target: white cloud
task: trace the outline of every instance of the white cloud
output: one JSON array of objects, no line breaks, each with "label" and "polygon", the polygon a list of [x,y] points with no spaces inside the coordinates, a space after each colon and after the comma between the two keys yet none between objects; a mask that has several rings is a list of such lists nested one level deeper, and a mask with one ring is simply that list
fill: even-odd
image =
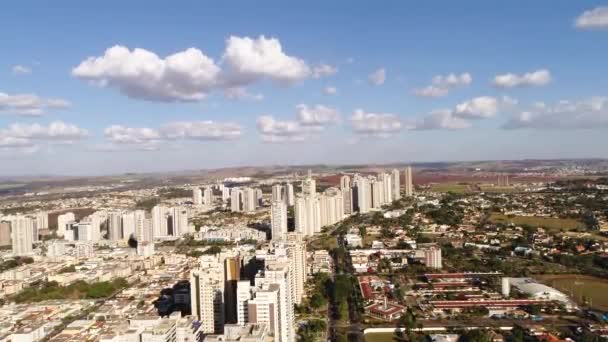
[{"label": "white cloud", "polygon": [[78,78],[91,81],[99,86],[116,88],[122,93],[133,98],[156,101],[195,101],[204,98],[216,85],[220,70],[213,60],[203,54],[200,50],[192,48],[161,58],[153,52],[138,48],[131,50],[123,46],[115,46],[106,50],[104,55],[100,57],[89,57],[72,70],[72,75]]},{"label": "white cloud", "polygon": [[226,79],[229,84],[244,85],[262,79],[266,78],[279,83],[288,84],[300,81],[311,76],[311,72],[310,68],[304,60],[285,54],[279,40],[275,38],[267,38],[263,35],[255,39],[247,37],[239,37],[231,36],[226,43],[226,48],[221,61],[227,65],[227,75]]},{"label": "white cloud", "polygon": [[527,73],[520,75],[509,73],[495,76],[494,81],[494,85],[501,88],[509,88],[529,86],[542,86],[548,84],[551,80],[551,75],[549,71],[550,70],[543,69]]},{"label": "white cloud", "polygon": [[75,125],[59,121],[55,121],[46,126],[37,123],[29,124],[15,123],[10,125],[6,128],[0,129],[0,149],[7,149],[26,148],[32,151],[37,150],[40,144],[69,144],[77,140],[85,139],[88,135],[87,130],[80,128]]},{"label": "white cloud", "polygon": [[296,106],[296,120],[279,120],[269,115],[260,116],[257,121],[257,129],[263,141],[270,142],[299,141],[307,140],[315,137],[328,126],[340,122],[340,114],[338,110],[322,105],[309,106],[305,104],[300,104]]},{"label": "white cloud", "polygon": [[517,104],[516,100],[509,97],[497,98],[485,96],[481,96],[463,102],[455,106],[455,109],[442,109],[433,111],[422,118],[408,121],[407,129],[418,130],[428,130],[443,129],[452,130],[463,129],[473,127],[470,120],[481,119],[486,119],[494,117],[501,111],[511,111],[513,107]]},{"label": "white cloud", "polygon": [[264,95],[259,93],[255,94],[248,92],[246,88],[242,87],[232,87],[234,88],[229,88],[225,90],[224,95],[225,93],[226,98],[233,100],[242,100],[261,101],[264,99]]},{"label": "white cloud", "polygon": [[499,100],[493,97],[481,96],[472,99],[461,103],[457,105],[454,111],[454,115],[458,117],[475,119],[478,118],[489,118],[494,116],[498,113],[499,107]]},{"label": "white cloud", "polygon": [[15,75],[22,75],[31,74],[32,70],[29,67],[21,65],[16,65],[12,67],[12,73]]},{"label": "white cloud", "polygon": [[503,127],[509,129],[521,129],[525,128],[542,129],[600,129],[608,127],[608,97],[593,97],[579,101],[570,101],[564,100],[550,106],[543,103],[536,103],[529,110],[520,112],[514,115]]},{"label": "white cloud", "polygon": [[106,50],[103,56],[87,58],[72,70],[73,76],[101,87],[115,88],[123,94],[133,98],[154,101],[172,102],[198,101],[204,99],[210,92],[225,90],[228,97],[236,99],[258,99],[260,95],[243,96],[248,94],[243,88],[256,81],[270,80],[283,85],[297,82],[313,76],[319,77],[335,73],[337,69],[328,65],[317,66],[313,72],[304,60],[285,54],[279,39],[262,37],[255,38],[230,36],[227,40],[221,60],[217,63],[197,48],[190,48],[162,58],[153,52],[139,48],[131,49],[117,45]]},{"label": "white cloud", "polygon": [[602,6],[604,7],[599,7],[583,12],[580,16],[576,18],[574,25],[578,28],[585,29],[608,29],[608,6]]},{"label": "white cloud", "polygon": [[380,68],[369,75],[368,78],[369,82],[374,85],[378,86],[384,84],[386,79],[386,72],[385,68]]},{"label": "white cloud", "polygon": [[118,150],[120,145],[130,145],[145,150],[157,150],[162,142],[177,140],[225,140],[234,139],[240,137],[242,133],[242,126],[232,123],[223,123],[211,121],[178,121],[168,123],[163,125],[158,129],[144,127],[136,128],[119,125],[114,125],[107,127],[104,131],[104,135],[111,144],[103,144],[99,146],[98,150]]},{"label": "white cloud", "polygon": [[8,113],[22,115],[38,116],[43,114],[50,109],[64,109],[70,107],[71,104],[66,100],[54,98],[42,98],[33,94],[19,94],[11,95],[0,92],[0,113]]},{"label": "white cloud", "polygon": [[173,122],[163,125],[160,130],[162,136],[168,139],[203,140],[225,140],[239,138],[242,134],[242,128],[240,125],[233,123],[216,122],[208,120],[209,121],[195,121],[189,122],[187,121]]},{"label": "white cloud", "polygon": [[472,76],[468,73],[461,73],[460,75],[451,73],[447,75],[438,75],[434,76],[431,85],[427,86],[423,88],[419,88],[414,90],[414,94],[418,96],[427,97],[439,97],[446,96],[451,89],[461,86],[469,85],[472,81]]},{"label": "white cloud", "polygon": [[316,79],[333,75],[337,73],[338,72],[338,68],[327,64],[321,64],[319,65],[314,67],[313,70],[313,78],[317,78]]},{"label": "white cloud", "polygon": [[351,117],[351,122],[354,132],[360,134],[368,136],[387,137],[401,130],[402,127],[401,122],[397,115],[388,113],[374,113],[366,112],[361,109],[356,109]]},{"label": "white cloud", "polygon": [[324,88],[323,92],[327,95],[336,95],[337,93],[338,92],[336,87],[330,86],[328,86]]},{"label": "white cloud", "polygon": [[340,114],[338,110],[326,106],[320,105],[316,105],[310,107],[304,104],[300,104],[296,106],[297,112],[297,119],[300,124],[304,126],[309,126],[322,127],[326,125],[333,124],[339,122],[340,118]]},{"label": "white cloud", "polygon": [[268,142],[304,141],[309,137],[309,130],[296,121],[285,121],[277,120],[271,116],[265,115],[259,117],[257,120],[257,129],[263,141]]},{"label": "white cloud", "polygon": [[452,130],[463,129],[471,127],[470,122],[460,117],[455,116],[453,111],[448,109],[443,109],[434,111],[420,120],[416,120],[410,124],[409,129],[422,130],[428,130],[443,129]]}]

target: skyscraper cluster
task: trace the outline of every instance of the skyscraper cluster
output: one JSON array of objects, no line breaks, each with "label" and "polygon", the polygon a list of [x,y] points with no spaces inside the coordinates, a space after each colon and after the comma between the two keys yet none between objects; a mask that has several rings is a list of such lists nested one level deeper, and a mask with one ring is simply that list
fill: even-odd
[{"label": "skyscraper cluster", "polygon": [[213,191],[211,186],[207,186],[202,189],[198,187],[193,188],[193,194],[192,196],[194,205],[206,205],[208,206],[213,204],[214,197],[213,195]]},{"label": "skyscraper cluster", "polygon": [[257,188],[245,187],[235,187],[230,189],[230,208],[232,212],[252,212],[256,210],[261,204],[262,200],[262,193],[261,189]]},{"label": "skyscraper cluster", "polygon": [[218,255],[201,257],[199,266],[190,273],[192,314],[200,320],[203,334],[221,334],[227,323],[240,325],[253,324],[265,324],[276,341],[296,341],[296,330],[294,318],[294,304],[301,303],[306,277],[306,250],[300,233],[288,233],[283,241],[274,244],[266,251],[256,255],[264,265],[253,279],[240,279],[241,258],[236,251],[219,253]]},{"label": "skyscraper cluster", "polygon": [[48,213],[43,211],[30,215],[13,215],[4,217],[0,217],[0,245],[5,246],[11,244],[13,255],[19,256],[31,254],[33,250],[33,244],[39,240],[40,231],[44,229],[48,229]]}]

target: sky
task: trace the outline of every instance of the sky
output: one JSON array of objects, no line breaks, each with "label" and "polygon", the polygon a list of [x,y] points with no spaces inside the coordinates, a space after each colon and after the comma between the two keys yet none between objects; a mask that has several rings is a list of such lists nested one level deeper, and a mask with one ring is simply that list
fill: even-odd
[{"label": "sky", "polygon": [[0,175],[97,175],[130,172],[159,172],[252,165],[344,164],[540,158],[608,158],[608,2],[555,0],[539,1],[384,1],[237,1],[102,1],[98,2],[7,0],[0,12]]}]

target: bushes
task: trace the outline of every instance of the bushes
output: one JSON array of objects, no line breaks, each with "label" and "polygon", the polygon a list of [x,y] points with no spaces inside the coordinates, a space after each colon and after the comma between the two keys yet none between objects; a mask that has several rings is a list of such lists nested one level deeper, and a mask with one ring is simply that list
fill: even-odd
[{"label": "bushes", "polygon": [[15,302],[20,303],[36,302],[55,299],[97,299],[109,297],[117,291],[128,286],[128,282],[123,278],[118,278],[112,281],[108,281],[92,283],[88,283],[84,281],[78,281],[67,286],[61,286],[55,282],[47,282],[38,287],[33,287],[24,289],[14,297]]}]

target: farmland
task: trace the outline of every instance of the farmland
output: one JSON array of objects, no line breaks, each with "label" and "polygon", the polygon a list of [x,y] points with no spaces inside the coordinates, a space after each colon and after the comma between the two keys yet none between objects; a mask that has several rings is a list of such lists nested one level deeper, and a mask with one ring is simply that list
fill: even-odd
[{"label": "farmland", "polygon": [[492,213],[489,218],[490,223],[500,223],[504,224],[527,225],[534,227],[541,227],[553,231],[553,232],[566,231],[584,228],[584,223],[574,219],[531,216],[509,216],[498,213]]},{"label": "farmland", "polygon": [[539,275],[533,277],[540,281],[563,292],[572,298],[577,304],[582,305],[586,304],[595,309],[604,311],[608,311],[608,296],[605,295],[608,293],[608,280],[596,277],[572,274],[564,275]]}]

